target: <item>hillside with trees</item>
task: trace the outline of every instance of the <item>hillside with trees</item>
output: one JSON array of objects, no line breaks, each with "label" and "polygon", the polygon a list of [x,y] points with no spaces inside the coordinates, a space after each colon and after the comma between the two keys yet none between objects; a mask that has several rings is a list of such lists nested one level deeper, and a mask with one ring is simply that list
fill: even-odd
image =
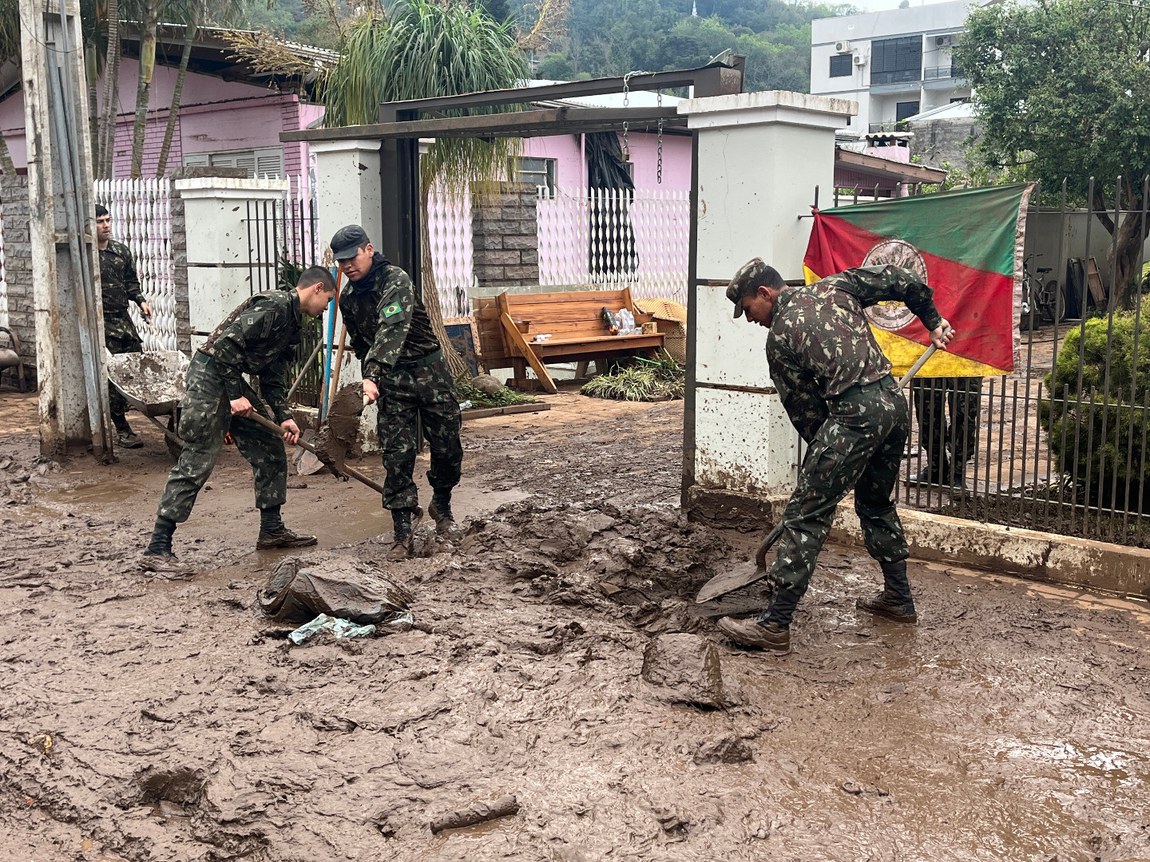
[{"label": "hillside with trees", "polygon": [[[747,57],[746,90],[779,89],[809,91],[810,20],[853,12],[849,4],[789,2],[779,0],[568,0],[480,0],[480,4],[495,20],[504,20],[523,34],[532,30],[543,6],[565,6],[565,15],[553,16],[541,38],[529,40],[528,59],[537,78],[572,80],[625,74],[632,71],[659,71],[703,65],[728,48]],[[253,0],[247,20],[252,28],[264,29],[297,41],[333,48],[338,47],[339,23],[351,16],[351,5],[337,0]]]}]

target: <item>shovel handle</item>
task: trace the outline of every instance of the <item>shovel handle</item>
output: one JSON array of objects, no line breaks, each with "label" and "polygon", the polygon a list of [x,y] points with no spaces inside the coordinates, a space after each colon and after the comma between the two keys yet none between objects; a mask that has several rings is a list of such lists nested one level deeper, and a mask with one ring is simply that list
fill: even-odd
[{"label": "shovel handle", "polygon": [[760,545],[755,557],[756,568],[760,570],[766,570],[766,556],[769,550],[781,536],[783,529],[783,523],[781,520],[764,539]]},{"label": "shovel handle", "polygon": [[[371,488],[382,495],[384,491],[383,486],[357,469],[344,464],[338,469]],[[282,436],[283,428],[269,420],[257,411],[245,417],[270,430]],[[321,454],[313,444],[301,439],[297,441],[299,446],[323,459]]]}]

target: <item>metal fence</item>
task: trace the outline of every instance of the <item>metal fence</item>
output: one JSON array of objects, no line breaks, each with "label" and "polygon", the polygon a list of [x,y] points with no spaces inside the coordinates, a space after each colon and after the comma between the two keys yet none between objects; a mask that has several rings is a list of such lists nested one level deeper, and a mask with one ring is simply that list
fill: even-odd
[{"label": "metal fence", "polygon": [[[979,379],[947,378],[914,382],[908,395],[914,420],[903,472],[902,503],[913,507],[966,518],[1150,548],[1150,492],[1147,455],[1150,400],[1150,337],[1143,307],[1145,247],[1148,179],[1134,182],[1118,180],[1122,195],[1106,190],[1112,206],[1073,207],[1065,187],[1053,195],[1036,190],[1028,214],[1022,313],[1014,373],[1004,377]],[[1116,253],[1123,232],[1135,234],[1126,267]],[[1093,181],[1085,200],[1095,201],[1096,186]],[[1141,201],[1134,209],[1123,207],[1120,200]]]},{"label": "metal fence", "polygon": [[[322,262],[326,241],[319,236],[318,212],[314,193],[306,176],[289,178],[289,189],[282,198],[247,202],[246,214],[249,282],[251,294],[277,289],[294,289],[301,272],[308,266]],[[316,407],[320,404],[323,386],[323,368],[318,361],[307,362],[323,337],[322,321],[305,318],[295,359],[289,373],[292,380],[297,381],[294,398],[300,404]]]}]

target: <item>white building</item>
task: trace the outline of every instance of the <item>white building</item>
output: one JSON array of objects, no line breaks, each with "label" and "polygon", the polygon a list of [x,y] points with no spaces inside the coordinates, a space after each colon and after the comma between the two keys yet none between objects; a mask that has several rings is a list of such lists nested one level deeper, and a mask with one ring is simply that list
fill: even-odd
[{"label": "white building", "polygon": [[811,94],[854,100],[860,109],[847,128],[860,133],[894,130],[897,123],[919,113],[970,97],[970,85],[953,62],[953,48],[961,37],[968,10],[978,0],[953,0],[939,3],[816,20],[812,21]]}]

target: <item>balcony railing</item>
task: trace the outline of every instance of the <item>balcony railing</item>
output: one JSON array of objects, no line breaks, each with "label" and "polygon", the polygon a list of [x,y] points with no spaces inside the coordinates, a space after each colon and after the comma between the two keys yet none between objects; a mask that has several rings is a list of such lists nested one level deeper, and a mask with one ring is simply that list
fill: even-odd
[{"label": "balcony railing", "polygon": [[924,68],[923,81],[941,80],[965,77],[963,71],[959,66],[954,64],[944,66],[930,67]]},{"label": "balcony railing", "polygon": [[921,79],[921,74],[919,69],[907,69],[909,70],[885,71],[872,71],[870,78],[871,86],[896,84],[905,83],[918,83]]}]

